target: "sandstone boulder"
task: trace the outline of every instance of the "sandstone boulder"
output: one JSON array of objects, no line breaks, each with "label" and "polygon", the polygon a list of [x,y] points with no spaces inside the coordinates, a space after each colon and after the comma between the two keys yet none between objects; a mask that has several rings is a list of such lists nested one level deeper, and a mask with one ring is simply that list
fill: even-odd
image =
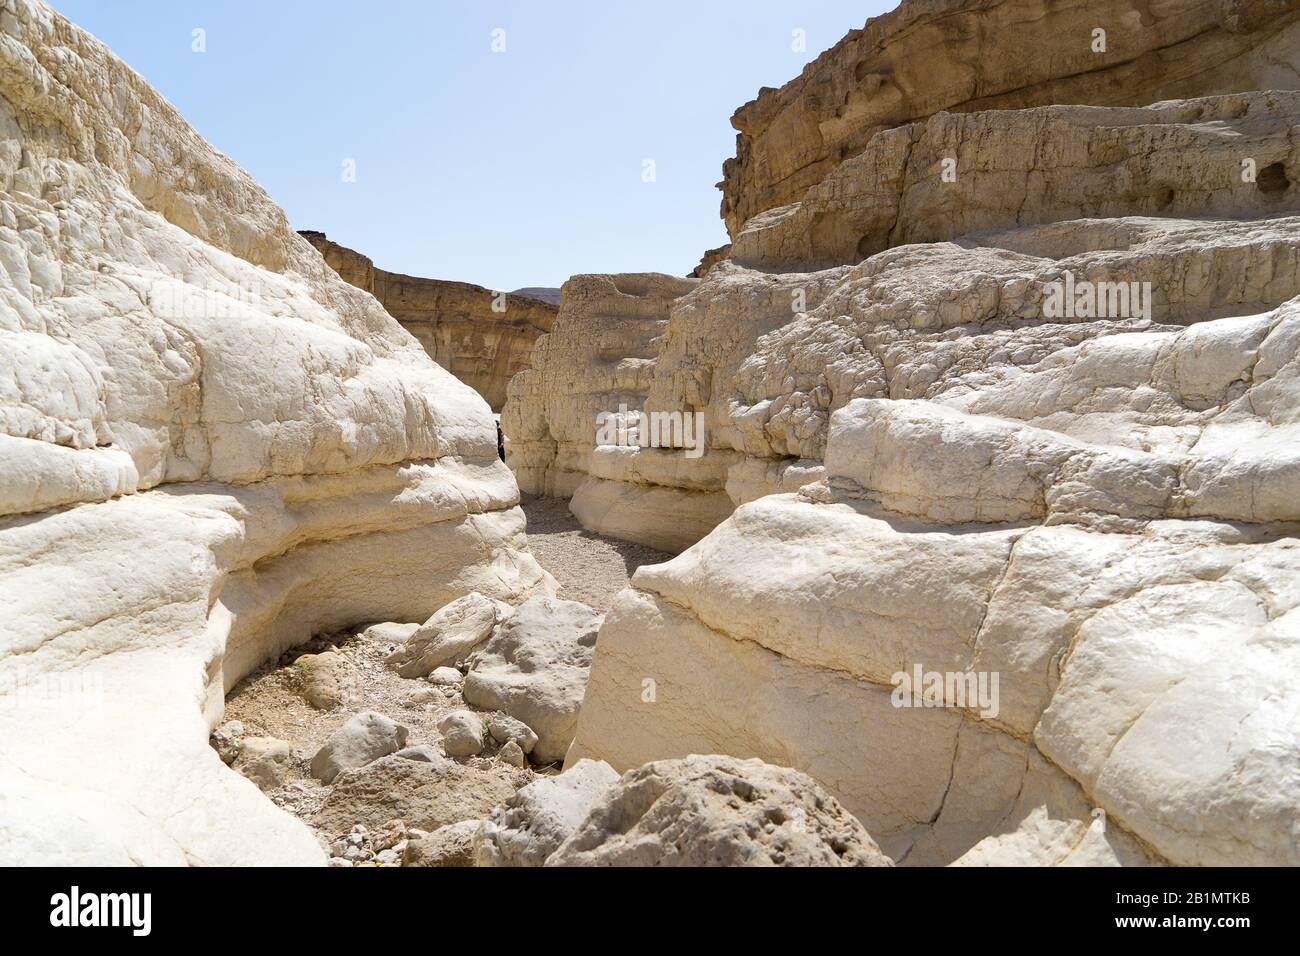
[{"label": "sandstone boulder", "polygon": [[538,737],[531,755],[538,764],[561,760],[573,738],[578,712],[583,700],[597,634],[603,617],[585,604],[540,597],[523,603],[473,658],[463,689],[466,702],[481,709],[501,711],[527,725]]},{"label": "sandstone boulder", "polygon": [[327,651],[320,654],[303,654],[293,663],[301,681],[302,693],[307,702],[318,710],[329,710],[351,703],[356,697],[358,690],[358,677],[355,666],[337,651]]},{"label": "sandstone boulder", "polygon": [[881,852],[862,825],[812,779],[797,771],[772,766],[756,759],[743,760],[722,756],[691,756],[681,760],[658,761],[629,772],[605,790],[578,827],[546,861],[547,866],[893,866],[893,861]]},{"label": "sandstone boulder", "polygon": [[243,738],[239,756],[232,765],[234,769],[253,782],[263,791],[275,790],[283,785],[294,760],[291,748],[288,742],[274,738],[249,736]]},{"label": "sandstone boulder", "polygon": [[541,777],[524,787],[494,810],[475,836],[475,858],[477,866],[514,867],[541,866],[579,826],[620,776],[609,765],[599,761],[580,760],[556,777]]},{"label": "sandstone boulder", "polygon": [[476,592],[472,592],[442,608],[412,634],[388,659],[401,676],[409,678],[425,677],[444,666],[463,663],[472,650],[491,636],[496,626],[510,614],[510,607]]},{"label": "sandstone boulder", "polygon": [[396,752],[405,745],[408,729],[373,711],[367,711],[356,715],[335,731],[309,762],[312,775],[323,783],[330,784],[342,771],[361,767],[379,758]]}]

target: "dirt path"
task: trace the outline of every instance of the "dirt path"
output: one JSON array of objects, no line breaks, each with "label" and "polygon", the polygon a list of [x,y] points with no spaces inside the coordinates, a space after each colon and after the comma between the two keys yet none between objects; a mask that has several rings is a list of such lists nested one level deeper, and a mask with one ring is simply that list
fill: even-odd
[{"label": "dirt path", "polygon": [[527,530],[530,548],[540,564],[554,576],[561,585],[557,597],[584,602],[602,613],[607,611],[615,595],[627,586],[632,573],[640,566],[668,561],[672,555],[648,547],[598,535],[583,528],[569,511],[567,499],[524,497],[522,505],[527,517]]}]

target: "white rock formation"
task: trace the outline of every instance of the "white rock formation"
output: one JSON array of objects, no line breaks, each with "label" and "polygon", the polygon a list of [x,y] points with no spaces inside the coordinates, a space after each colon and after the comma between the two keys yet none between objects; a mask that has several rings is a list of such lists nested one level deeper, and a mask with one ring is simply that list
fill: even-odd
[{"label": "white rock formation", "polygon": [[[808,192],[798,208],[771,212],[739,233],[731,255],[671,307],[646,404],[705,412],[709,449],[695,467],[717,463],[737,512],[673,562],[640,569],[604,623],[570,760],[599,757],[621,770],[697,752],[753,756],[808,772],[852,811],[893,859],[910,864],[1300,864],[1300,588],[1300,240],[1300,156],[1290,132],[1300,118],[1300,93],[1242,93],[1135,110],[1045,109],[936,117],[909,133],[898,177],[878,179],[887,132]],[[941,679],[931,698],[894,693],[918,669]],[[938,179],[945,149],[959,158],[956,182]],[[896,201],[879,230],[872,204],[892,194]],[[1244,180],[1244,158],[1269,175]]]},{"label": "white rock formation", "polygon": [[250,177],[203,141],[162,98],[98,42],[34,0],[8,0],[0,14],[0,643],[0,859],[6,863],[323,863],[311,834],[225,765],[206,741],[228,687],[262,661],[322,630],[368,621],[419,620],[472,589],[512,602],[550,589],[550,581],[527,553],[514,480],[496,458],[494,425],[486,403],[444,371],[369,296],[339,280]]}]

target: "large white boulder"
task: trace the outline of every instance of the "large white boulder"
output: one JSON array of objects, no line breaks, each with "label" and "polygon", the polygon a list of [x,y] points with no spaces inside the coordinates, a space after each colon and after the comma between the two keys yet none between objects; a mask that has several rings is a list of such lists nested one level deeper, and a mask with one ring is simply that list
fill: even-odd
[{"label": "large white boulder", "polygon": [[525,723],[538,736],[532,751],[534,762],[547,763],[563,759],[572,739],[585,692],[594,647],[603,616],[583,603],[538,596],[524,603],[497,630],[494,636],[474,656],[462,690],[467,703],[485,710],[498,710]]}]

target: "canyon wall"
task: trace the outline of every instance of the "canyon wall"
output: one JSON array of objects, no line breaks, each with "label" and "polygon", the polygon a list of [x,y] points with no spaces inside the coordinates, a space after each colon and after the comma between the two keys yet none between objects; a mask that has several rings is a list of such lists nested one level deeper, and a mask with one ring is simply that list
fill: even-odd
[{"label": "canyon wall", "polygon": [[509,601],[554,589],[528,551],[516,483],[498,457],[489,404],[442,368],[371,297],[339,279],[249,176],[205,142],[156,92],[97,41],[35,0],[8,0],[0,18],[0,607],[0,862],[46,864],[321,863],[325,857],[309,831],[222,763],[207,741],[227,688],[262,661],[318,632],[367,620],[422,620],[449,600],[474,589]]},{"label": "canyon wall", "polygon": [[507,385],[513,375],[529,367],[531,351],[538,337],[552,328],[557,310],[553,303],[538,297],[549,290],[521,290],[506,295],[469,283],[406,276],[377,269],[368,257],[329,240],[324,233],[304,230],[301,234],[322,254],[326,261],[344,280],[374,295],[392,316],[419,341],[431,358],[481,394],[495,412],[501,410],[505,402]]},{"label": "canyon wall", "polygon": [[1300,3],[1295,0],[1163,0],[1144,4],[1123,0],[904,0],[897,9],[867,22],[809,63],[798,77],[778,89],[765,88],[731,117],[737,134],[736,155],[724,164],[722,215],[733,239],[753,216],[801,199],[807,190],[829,178],[840,163],[859,154],[877,134],[946,112],[963,113],[1058,104],[1141,107],[1161,100],[1265,89],[1294,89],[1300,81]]},{"label": "canyon wall", "polygon": [[[858,816],[884,851],[901,864],[1300,864],[1300,699],[1293,679],[1300,664],[1300,172],[1297,30],[1291,4],[1153,4],[1121,14],[1156,37],[1113,75],[1075,76],[1057,15],[1083,16],[1083,4],[1052,5],[1014,29],[998,19],[1028,3],[909,3],[874,26],[863,79],[884,63],[924,65],[888,113],[852,112],[859,153],[824,162],[798,190],[758,158],[770,152],[801,168],[817,162],[777,136],[777,117],[820,115],[806,101],[838,102],[814,77],[865,38],[854,34],[783,91],[759,97],[772,128],[734,172],[733,195],[753,204],[729,254],[672,304],[642,388],[645,407],[704,414],[706,452],[681,468],[701,480],[694,490],[740,507],[673,561],[639,569],[603,624],[570,762],[596,756],[621,769],[696,752],[755,757],[808,772]],[[1011,71],[1053,105],[985,110],[1004,85],[975,72],[954,114],[946,57],[967,58],[976,49],[981,71]],[[656,482],[671,466],[639,467],[639,449],[623,451],[619,477],[630,488]],[[648,510],[619,520],[639,540],[676,516]],[[1134,108],[1183,89],[1221,94]]]}]

